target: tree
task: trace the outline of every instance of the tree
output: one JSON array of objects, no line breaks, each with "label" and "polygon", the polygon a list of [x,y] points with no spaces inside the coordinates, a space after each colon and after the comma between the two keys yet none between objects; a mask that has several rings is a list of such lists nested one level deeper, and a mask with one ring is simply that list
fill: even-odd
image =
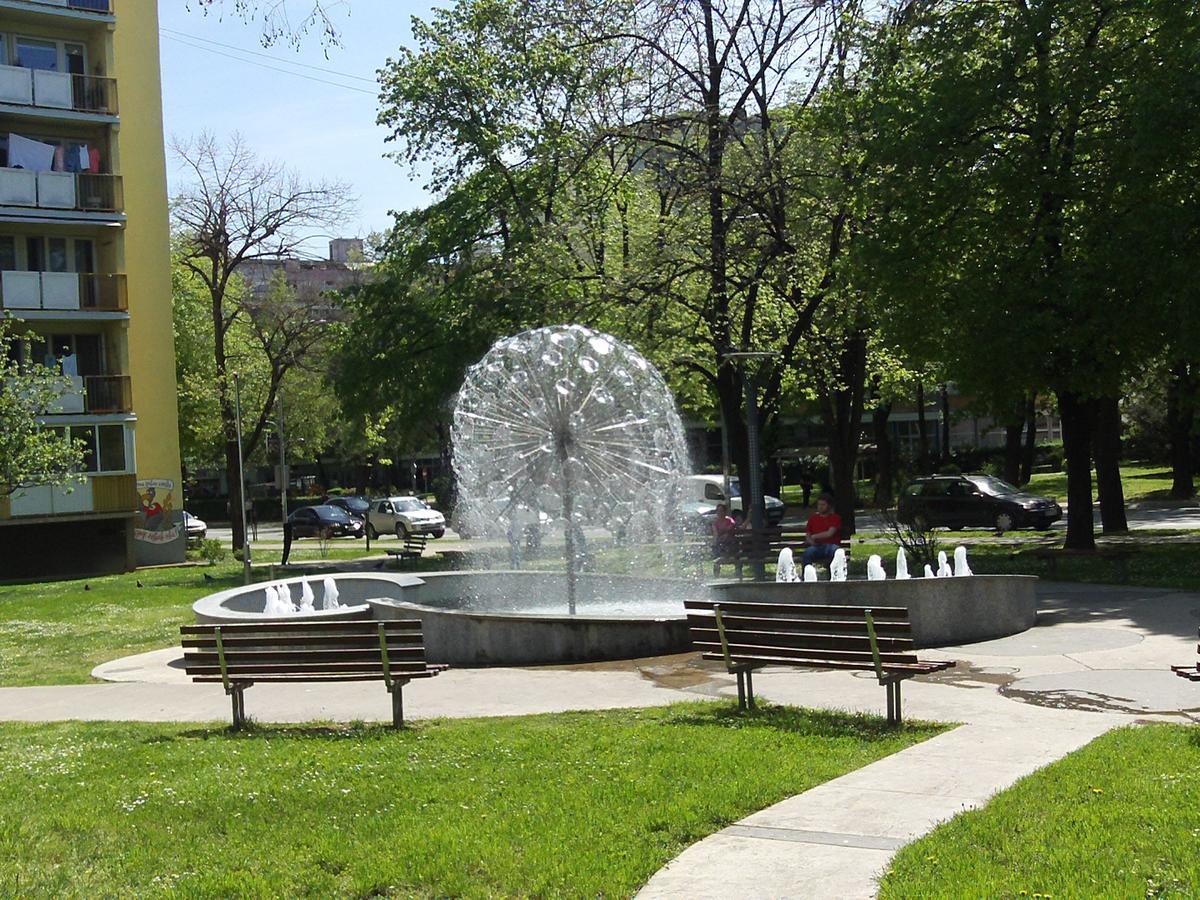
[{"label": "tree", "polygon": [[84,442],[69,440],[64,430],[47,426],[40,420],[60,397],[71,389],[70,380],[41,365],[22,366],[17,362],[16,345],[29,337],[16,329],[12,319],[0,318],[0,497],[6,497],[22,487],[68,484],[82,467],[84,460]]},{"label": "tree", "polygon": [[306,183],[278,164],[259,160],[236,134],[224,147],[208,134],[190,142],[176,142],[173,148],[190,176],[190,182],[173,201],[173,214],[179,262],[204,286],[212,332],[213,380],[222,429],[225,466],[229,485],[234,548],[240,548],[244,540],[238,511],[244,501],[239,475],[235,415],[235,378],[240,372],[229,340],[235,327],[248,329],[261,349],[268,373],[266,394],[244,409],[243,454],[248,458],[259,446],[272,415],[281,383],[291,369],[311,364],[311,355],[327,332],[328,323],[320,307],[289,296],[273,295],[254,309],[236,281],[238,267],[248,260],[295,256],[312,229],[329,229],[342,222],[353,204],[346,186],[335,182]]},{"label": "tree", "polygon": [[[1068,471],[1068,547],[1093,547],[1091,475],[1097,400],[1116,396],[1131,361],[1148,355],[1156,337],[1153,311],[1145,301],[1149,280],[1142,260],[1171,252],[1145,228],[1135,160],[1123,152],[1140,73],[1161,63],[1159,14],[1172,4],[1121,0],[1012,0],[981,5],[945,1],[916,7],[916,28],[891,36],[875,52],[902,60],[891,76],[872,85],[876,127],[871,148],[873,183],[870,262],[880,291],[899,312],[887,322],[896,339],[925,359],[944,361],[964,389],[999,400],[1049,388],[1059,401]],[[1105,439],[1098,459],[1106,460],[1106,484],[1112,486],[1113,443]],[[1130,254],[1121,243],[1135,240],[1148,254]]]}]

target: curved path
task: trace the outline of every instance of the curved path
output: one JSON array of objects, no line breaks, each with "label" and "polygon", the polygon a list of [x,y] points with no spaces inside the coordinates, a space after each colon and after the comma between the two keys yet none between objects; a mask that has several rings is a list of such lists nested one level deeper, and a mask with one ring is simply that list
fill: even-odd
[{"label": "curved path", "polygon": [[[960,661],[956,668],[905,685],[905,713],[910,717],[964,723],[961,727],[765,809],[691,846],[647,883],[640,897],[870,897],[894,850],[960,811],[981,805],[994,793],[1114,727],[1150,718],[1200,722],[1200,687],[1171,676],[1168,665],[1195,660],[1200,595],[1153,589],[1043,583],[1039,588],[1039,626],[1019,636],[924,653]],[[502,715],[666,704],[691,697],[733,695],[733,679],[689,654],[659,659],[565,667],[453,670],[405,690],[406,712],[414,718]],[[177,667],[178,648],[110,662],[94,672],[105,684],[0,689],[0,720],[39,721],[64,720],[218,721],[229,718],[229,702],[219,685],[192,685]],[[258,685],[247,695],[248,714],[263,721],[390,720],[390,703],[379,684]],[[761,696],[779,702],[881,713],[884,694],[872,678],[853,673],[767,670],[754,680]]]}]

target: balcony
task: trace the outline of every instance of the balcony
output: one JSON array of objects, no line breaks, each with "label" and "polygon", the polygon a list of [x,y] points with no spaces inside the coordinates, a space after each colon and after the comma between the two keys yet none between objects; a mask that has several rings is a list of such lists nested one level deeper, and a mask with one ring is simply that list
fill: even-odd
[{"label": "balcony", "polygon": [[93,214],[116,214],[124,209],[122,177],[114,175],[49,171],[39,172],[24,169],[0,168],[0,207],[14,207],[54,211],[63,211]]},{"label": "balcony", "polygon": [[36,109],[90,113],[108,116],[117,116],[116,80],[108,77],[84,75],[5,65],[0,67],[0,103],[32,107]]},{"label": "balcony", "polygon": [[83,483],[64,486],[41,485],[19,488],[8,498],[0,498],[0,519],[30,516],[43,516],[91,513],[136,512],[139,503],[136,488],[136,475],[131,474],[91,475]]},{"label": "balcony", "polygon": [[20,316],[21,311],[88,312],[123,313],[127,311],[126,277],[122,274],[6,271],[0,273],[0,309],[11,310]]},{"label": "balcony", "polygon": [[56,13],[64,13],[90,15],[100,17],[110,17],[113,12],[112,4],[113,0],[4,0],[2,5],[6,7]]},{"label": "balcony", "polygon": [[68,374],[67,379],[71,385],[46,412],[50,415],[78,415],[82,414],[105,415],[128,413],[132,412],[131,382],[129,375],[72,376]]}]

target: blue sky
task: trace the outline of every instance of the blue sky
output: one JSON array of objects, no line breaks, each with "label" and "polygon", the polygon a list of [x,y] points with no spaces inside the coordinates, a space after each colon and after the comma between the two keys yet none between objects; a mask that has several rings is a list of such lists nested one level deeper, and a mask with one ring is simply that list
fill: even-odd
[{"label": "blue sky", "polygon": [[[298,50],[284,44],[263,48],[259,23],[244,24],[233,12],[233,0],[226,0],[224,18],[218,12],[205,15],[179,0],[159,0],[165,137],[188,137],[207,130],[220,137],[239,131],[260,156],[281,161],[309,179],[335,178],[349,183],[358,199],[357,216],[341,230],[346,236],[362,236],[390,225],[389,211],[423,205],[428,200],[421,175],[383,155],[395,145],[385,145],[386,131],[375,124],[377,107],[374,71],[410,39],[410,17],[428,18],[433,3],[428,0],[349,0],[332,8],[333,17],[341,33],[341,46],[323,47],[319,35],[309,35]],[[168,148],[168,175],[172,192],[179,182],[180,171]],[[310,254],[324,255],[327,241],[322,236],[310,241]],[[299,11],[304,0],[292,0],[293,9]]]}]

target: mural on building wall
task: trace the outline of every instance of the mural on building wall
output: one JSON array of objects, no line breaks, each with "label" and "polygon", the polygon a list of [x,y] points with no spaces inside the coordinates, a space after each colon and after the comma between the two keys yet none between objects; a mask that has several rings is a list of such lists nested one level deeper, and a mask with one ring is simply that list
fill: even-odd
[{"label": "mural on building wall", "polygon": [[173,542],[179,539],[183,527],[180,516],[174,515],[173,504],[174,481],[167,479],[145,479],[137,481],[137,488],[140,500],[138,520],[135,527],[134,534],[136,540],[152,544],[164,544]]}]

